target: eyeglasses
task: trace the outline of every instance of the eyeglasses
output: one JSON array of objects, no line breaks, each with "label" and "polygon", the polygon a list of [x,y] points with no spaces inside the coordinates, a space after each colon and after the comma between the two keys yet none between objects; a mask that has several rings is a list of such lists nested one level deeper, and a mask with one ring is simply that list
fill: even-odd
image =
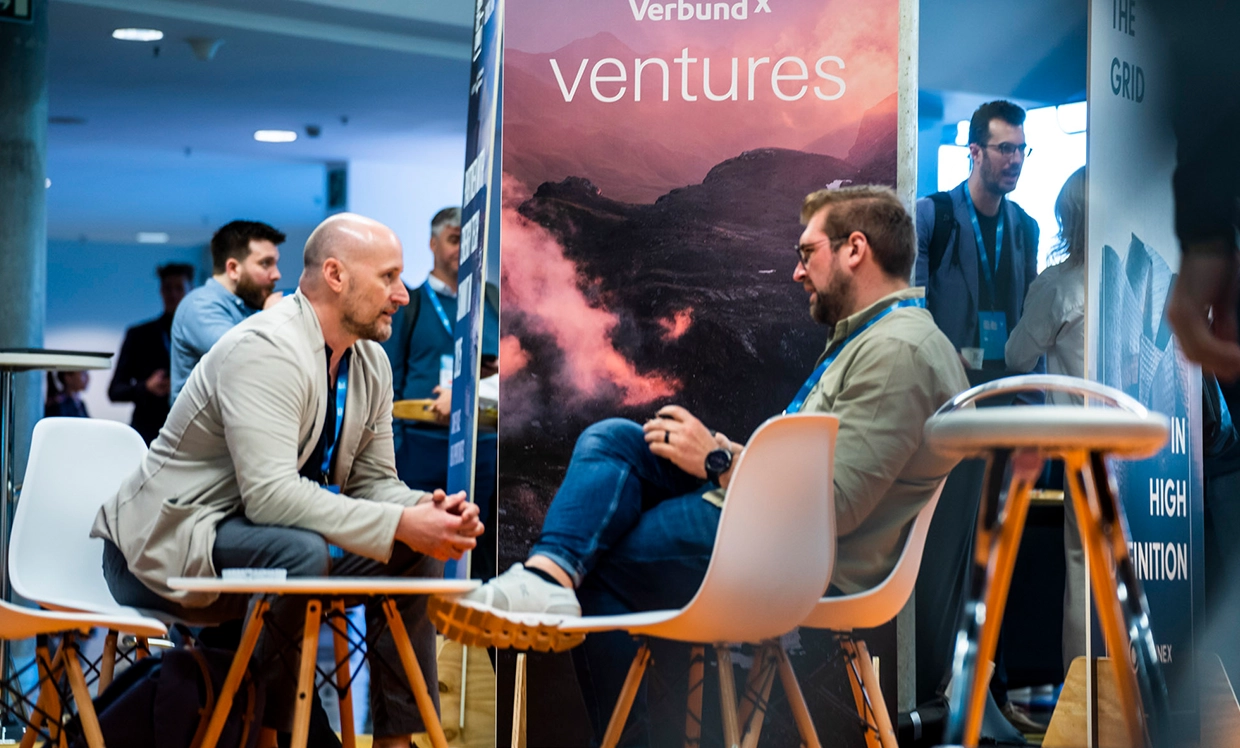
[{"label": "eyeglasses", "polygon": [[[798,261],[801,265],[808,266],[809,259],[819,246],[824,243],[822,239],[812,244],[797,244],[794,248],[797,255]],[[850,235],[846,235],[839,237],[827,237],[825,241],[833,248],[837,244],[846,241]]]},{"label": "eyeglasses", "polygon": [[1032,155],[1033,149],[1024,144],[1016,144],[1004,142],[997,144],[986,144],[983,148],[992,148],[996,150],[1005,158],[1010,158],[1018,153],[1022,155],[1022,157],[1027,158]]}]

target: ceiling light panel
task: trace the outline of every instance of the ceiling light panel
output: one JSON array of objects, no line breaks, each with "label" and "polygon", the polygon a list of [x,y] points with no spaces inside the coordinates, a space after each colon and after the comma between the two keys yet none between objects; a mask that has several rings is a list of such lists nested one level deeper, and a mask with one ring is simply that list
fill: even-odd
[{"label": "ceiling light panel", "polygon": [[256,141],[272,143],[284,143],[297,141],[297,134],[295,131],[287,130],[256,130],[253,137]]},{"label": "ceiling light panel", "polygon": [[125,41],[147,42],[160,41],[164,36],[162,31],[155,29],[133,28],[117,28],[112,33],[112,38]]}]

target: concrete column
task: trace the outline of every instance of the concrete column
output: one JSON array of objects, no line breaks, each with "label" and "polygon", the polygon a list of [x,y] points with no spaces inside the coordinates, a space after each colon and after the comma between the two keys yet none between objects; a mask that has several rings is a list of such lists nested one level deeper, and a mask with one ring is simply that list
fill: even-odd
[{"label": "concrete column", "polygon": [[[48,114],[47,60],[48,56],[48,0],[33,0],[31,22],[0,22],[0,116],[0,348],[41,347],[46,305],[46,138]],[[22,481],[33,423],[42,415],[41,373],[18,374],[15,386],[16,449],[15,480]]]}]

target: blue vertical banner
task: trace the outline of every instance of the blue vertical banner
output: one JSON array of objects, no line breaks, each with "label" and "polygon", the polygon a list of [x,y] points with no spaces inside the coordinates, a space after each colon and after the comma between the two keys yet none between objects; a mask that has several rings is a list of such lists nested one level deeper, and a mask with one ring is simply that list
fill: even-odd
[{"label": "blue vertical banner", "polygon": [[[477,439],[478,385],[480,374],[488,245],[497,242],[498,227],[492,225],[491,199],[499,166],[501,73],[504,0],[476,0],[469,111],[462,213],[457,317],[454,329],[454,359],[449,439],[448,494],[464,490],[472,500],[474,492],[474,459]],[[458,576],[465,576],[462,564],[458,569]]]}]

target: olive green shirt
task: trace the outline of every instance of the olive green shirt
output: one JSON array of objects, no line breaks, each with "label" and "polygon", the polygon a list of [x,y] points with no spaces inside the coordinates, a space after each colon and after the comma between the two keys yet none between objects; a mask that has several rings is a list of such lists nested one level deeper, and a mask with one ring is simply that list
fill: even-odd
[{"label": "olive green shirt", "polygon": [[[832,583],[847,595],[876,586],[892,571],[902,549],[908,526],[958,460],[935,452],[923,440],[923,424],[942,404],[969,386],[956,350],[923,307],[904,307],[895,309],[846,345],[810,392],[801,411],[833,413],[841,419],[834,464],[834,494],[838,544]],[[819,363],[852,333],[899,300],[924,297],[923,288],[910,288],[887,296],[837,324]],[[722,506],[723,490],[708,493],[705,499]]]}]

